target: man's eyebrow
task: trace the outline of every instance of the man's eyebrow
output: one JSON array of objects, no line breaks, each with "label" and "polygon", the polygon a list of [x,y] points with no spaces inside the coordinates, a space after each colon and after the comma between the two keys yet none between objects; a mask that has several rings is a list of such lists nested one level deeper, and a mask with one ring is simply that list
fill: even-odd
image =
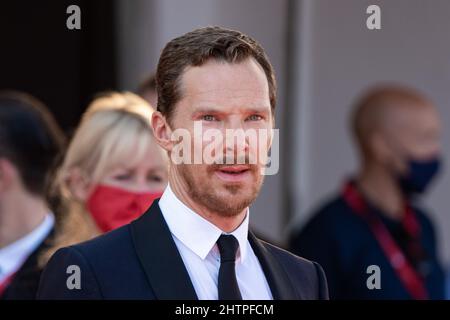
[{"label": "man's eyebrow", "polygon": [[224,112],[224,110],[222,108],[210,106],[206,106],[204,107],[198,107],[194,112],[194,114],[207,113],[209,112],[214,113]]},{"label": "man's eyebrow", "polygon": [[272,110],[271,109],[270,107],[262,106],[260,107],[252,107],[246,108],[246,112],[247,111],[250,113],[268,113]]},{"label": "man's eyebrow", "polygon": [[[225,113],[229,110],[228,109],[224,109],[221,107],[207,106],[204,107],[197,107],[199,108],[194,111],[194,114],[215,113]],[[243,107],[241,108],[243,112],[250,113],[269,113],[271,109],[271,108],[267,106],[255,107],[257,106],[253,106],[251,107]]]}]

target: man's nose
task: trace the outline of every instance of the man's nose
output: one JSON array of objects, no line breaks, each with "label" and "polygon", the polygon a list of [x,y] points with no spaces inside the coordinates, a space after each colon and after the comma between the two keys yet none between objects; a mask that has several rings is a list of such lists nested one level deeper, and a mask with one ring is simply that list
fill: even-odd
[{"label": "man's nose", "polygon": [[433,158],[438,157],[442,154],[442,147],[440,139],[439,141],[435,141],[428,143],[427,147],[427,151],[426,153],[429,158]]},{"label": "man's nose", "polygon": [[225,132],[225,141],[226,141],[225,145],[228,152],[236,152],[239,150],[247,151],[248,147],[248,141],[245,130],[244,123],[241,119],[231,119],[227,124]]}]

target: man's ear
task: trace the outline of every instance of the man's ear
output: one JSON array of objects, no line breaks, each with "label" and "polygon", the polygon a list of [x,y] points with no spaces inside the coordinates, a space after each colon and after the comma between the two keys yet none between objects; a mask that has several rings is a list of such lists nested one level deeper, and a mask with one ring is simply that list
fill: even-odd
[{"label": "man's ear", "polygon": [[15,177],[19,176],[17,171],[11,162],[5,158],[0,158],[0,192],[3,192],[9,188],[12,184],[14,180],[14,176]]},{"label": "man's ear", "polygon": [[172,136],[172,131],[168,123],[166,118],[159,111],[155,111],[152,115],[151,124],[154,136],[157,143],[165,150],[170,152],[173,148],[174,143],[171,138]]},{"label": "man's ear", "polygon": [[390,159],[392,155],[391,156],[391,151],[387,144],[385,139],[383,135],[380,133],[373,133],[368,139],[368,146],[369,150],[372,154],[372,155],[377,161],[381,163],[385,163],[389,162]]}]

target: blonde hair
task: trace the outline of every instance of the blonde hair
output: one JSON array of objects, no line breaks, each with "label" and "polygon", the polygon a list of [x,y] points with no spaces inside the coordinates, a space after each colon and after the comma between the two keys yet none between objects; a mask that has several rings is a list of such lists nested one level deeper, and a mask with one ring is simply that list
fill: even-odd
[{"label": "blonde hair", "polygon": [[60,248],[87,240],[99,234],[98,230],[93,220],[87,211],[83,202],[75,197],[71,189],[70,182],[71,175],[76,169],[83,180],[91,184],[98,183],[108,171],[122,163],[130,164],[130,160],[138,162],[142,160],[150,143],[154,143],[150,124],[153,108],[144,100],[135,94],[128,92],[121,93],[111,92],[102,95],[93,100],[83,115],[80,123],[70,143],[62,164],[57,172],[52,190],[61,200],[59,208],[61,218],[58,222],[58,227],[53,242],[48,250],[41,255],[40,264],[44,266],[53,253]]}]

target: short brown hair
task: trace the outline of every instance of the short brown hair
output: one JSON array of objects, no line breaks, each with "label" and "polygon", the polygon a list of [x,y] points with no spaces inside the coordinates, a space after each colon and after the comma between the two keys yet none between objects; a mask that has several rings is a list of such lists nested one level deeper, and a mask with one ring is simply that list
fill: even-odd
[{"label": "short brown hair", "polygon": [[222,60],[231,63],[238,63],[252,57],[260,64],[264,71],[268,82],[270,103],[273,115],[276,102],[276,82],[273,68],[263,48],[257,41],[246,35],[238,31],[231,30],[220,27],[206,27],[194,30],[170,41],[165,47],[162,52],[158,63],[156,77],[156,85],[158,97],[157,110],[169,119],[172,115],[174,111],[174,105],[181,99],[180,84],[180,80],[185,69],[190,66],[200,66],[210,59]]}]

